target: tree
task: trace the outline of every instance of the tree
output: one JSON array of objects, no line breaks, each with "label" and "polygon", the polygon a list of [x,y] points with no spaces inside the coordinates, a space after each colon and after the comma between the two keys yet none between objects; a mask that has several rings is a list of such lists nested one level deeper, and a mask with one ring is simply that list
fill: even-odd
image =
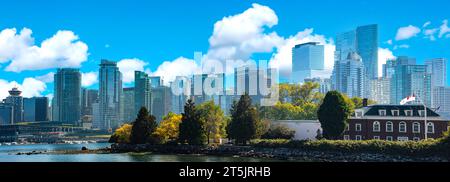
[{"label": "tree", "polygon": [[274,125],[272,125],[269,129],[261,138],[266,139],[292,139],[295,135],[295,130],[293,130],[290,128],[284,125],[278,124]]},{"label": "tree", "polygon": [[115,130],[114,134],[110,137],[109,143],[130,143],[130,138],[131,134],[132,126],[131,124],[123,124],[122,126]]},{"label": "tree", "polygon": [[155,130],[157,126],[157,123],[155,122],[155,118],[153,115],[149,115],[148,110],[144,107],[142,107],[139,111],[138,115],[136,119],[133,123],[131,134],[130,142],[134,144],[155,143],[155,140],[152,135]]},{"label": "tree", "polygon": [[232,118],[227,128],[227,133],[230,139],[234,139],[236,144],[245,144],[251,139],[257,138],[259,134],[262,134],[257,130],[261,131],[260,127],[261,122],[259,119],[257,109],[251,105],[251,100],[250,96],[246,93],[240,97],[239,102],[234,102],[232,107],[230,111]]},{"label": "tree", "polygon": [[154,133],[154,135],[158,138],[161,143],[165,143],[169,141],[174,141],[178,139],[179,131],[179,126],[181,122],[182,118],[182,115],[173,113],[174,112],[169,112],[165,117],[164,115],[163,119],[159,125],[156,129]]},{"label": "tree", "polygon": [[317,83],[311,82],[305,82],[304,84],[300,85],[292,85],[291,89],[290,94],[292,98],[292,103],[297,106],[301,106],[305,103],[318,102],[321,100],[322,94],[316,91],[314,91],[320,87],[321,86]]},{"label": "tree", "polygon": [[324,138],[329,139],[337,139],[341,136],[345,129],[347,125],[347,120],[351,113],[351,109],[348,103],[343,96],[339,92],[335,91],[331,91],[326,94],[323,102],[320,106],[318,110],[318,116],[323,132],[322,134]]},{"label": "tree", "polygon": [[186,103],[184,107],[184,112],[182,115],[182,121],[179,126],[179,138],[178,138],[181,143],[187,143],[191,145],[200,145],[204,144],[205,138],[205,133],[203,127],[203,123],[201,122],[200,115],[195,106],[195,105],[191,99],[189,99]]},{"label": "tree", "polygon": [[[352,103],[353,101],[354,107],[355,108],[362,108],[363,106],[363,99],[359,97],[355,97],[351,98]],[[375,104],[376,102],[372,100],[369,99],[367,104],[370,105]]]},{"label": "tree", "polygon": [[213,139],[214,143],[219,143],[220,139],[224,137],[225,137],[226,133],[225,129],[226,125],[226,119],[224,113],[218,105],[215,105],[214,101],[211,101],[213,100],[203,103],[198,106],[198,111],[200,114],[200,119],[203,124],[204,130],[206,133],[207,141],[208,145],[210,143],[210,139]]}]

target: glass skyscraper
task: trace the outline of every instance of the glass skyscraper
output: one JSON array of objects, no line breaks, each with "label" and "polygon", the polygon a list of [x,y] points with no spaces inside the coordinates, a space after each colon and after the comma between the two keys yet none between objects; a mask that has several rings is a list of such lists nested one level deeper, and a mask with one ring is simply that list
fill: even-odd
[{"label": "glass skyscraper", "polygon": [[122,109],[122,113],[121,115],[123,116],[122,121],[127,122],[132,122],[136,119],[137,115],[135,111],[135,91],[134,87],[130,87],[132,88],[123,88],[122,101],[123,104],[121,108]]},{"label": "glass skyscraper", "polygon": [[57,69],[57,72],[54,76],[54,87],[53,109],[52,113],[53,115],[52,120],[62,122],[74,124],[78,124],[80,122],[81,108],[81,75],[79,69],[67,68]]},{"label": "glass skyscraper", "polygon": [[334,71],[333,78],[337,84],[334,87],[334,89],[341,92],[346,94],[350,97],[365,97],[365,90],[366,86],[365,75],[365,70],[360,56],[355,52],[350,52],[345,60],[337,61],[334,66]]},{"label": "glass skyscraper", "polygon": [[364,64],[366,74],[369,79],[374,79],[378,78],[378,27],[375,23],[371,25],[359,26],[356,30],[356,51],[361,57]]},{"label": "glass skyscraper", "polygon": [[435,59],[427,60],[425,61],[425,65],[427,65],[427,72],[431,74],[432,80],[431,78],[431,83],[432,87],[445,86],[447,82],[447,75],[446,73],[447,69],[446,63],[446,59],[442,58],[437,58]]},{"label": "glass skyscraper", "polygon": [[13,124],[13,120],[14,116],[13,114],[14,112],[14,106],[12,104],[6,103],[0,103],[0,125],[9,125]]},{"label": "glass skyscraper", "polygon": [[98,108],[99,106],[98,115],[98,119],[94,118],[93,128],[98,128],[104,130],[111,130],[118,127],[121,123],[120,118],[121,118],[120,100],[122,92],[122,75],[117,66],[116,62],[106,60],[102,60],[100,65],[99,74],[100,81],[99,86],[99,101]]},{"label": "glass skyscraper", "polygon": [[33,97],[31,98],[24,98],[24,121],[32,122],[39,121],[47,121],[49,120],[48,111],[48,106],[49,102],[47,97]]},{"label": "glass skyscraper", "polygon": [[134,90],[135,94],[134,99],[134,111],[133,115],[137,115],[137,114],[141,108],[142,107],[146,107],[149,112],[151,111],[151,83],[150,77],[145,72],[139,71],[135,71],[135,86]]},{"label": "glass skyscraper", "polygon": [[292,83],[303,83],[306,78],[310,78],[323,77],[326,75],[325,77],[330,76],[323,73],[325,68],[324,53],[324,46],[319,44],[315,42],[311,42],[307,43],[301,44],[295,46],[292,50]]}]

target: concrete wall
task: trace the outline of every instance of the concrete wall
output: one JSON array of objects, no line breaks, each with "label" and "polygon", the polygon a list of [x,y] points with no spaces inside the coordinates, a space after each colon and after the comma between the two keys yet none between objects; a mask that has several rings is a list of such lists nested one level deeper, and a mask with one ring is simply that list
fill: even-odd
[{"label": "concrete wall", "polygon": [[316,140],[317,132],[320,129],[322,132],[321,126],[318,120],[275,120],[277,121],[272,121],[271,124],[281,124],[286,126],[294,130],[295,130],[295,134],[294,139],[297,140],[305,140],[309,139],[312,140]]}]

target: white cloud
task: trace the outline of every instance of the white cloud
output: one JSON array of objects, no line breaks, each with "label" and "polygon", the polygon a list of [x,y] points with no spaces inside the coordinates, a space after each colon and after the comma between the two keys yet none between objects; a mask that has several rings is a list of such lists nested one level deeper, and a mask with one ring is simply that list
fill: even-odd
[{"label": "white cloud", "polygon": [[385,65],[387,60],[395,59],[396,58],[393,54],[393,52],[386,48],[378,48],[378,76],[381,77],[382,75],[382,66],[384,63]]},{"label": "white cloud", "polygon": [[394,47],[394,50],[401,48],[406,49],[408,49],[410,46],[407,44],[403,44],[399,45],[395,45]]},{"label": "white cloud", "polygon": [[265,33],[266,28],[270,28],[278,23],[278,18],[274,11],[268,7],[254,3],[253,6],[242,13],[236,15],[225,17],[221,20],[215,23],[213,33],[209,39],[210,47],[206,55],[206,59],[228,60],[228,59],[233,60],[239,59],[246,60],[255,52],[272,52],[274,47],[283,41],[283,38],[279,37],[275,32]]},{"label": "white cloud", "polygon": [[132,59],[124,59],[118,62],[117,65],[119,69],[123,76],[123,82],[124,84],[128,84],[134,82],[134,72],[137,71],[144,71],[144,67],[148,64],[147,63],[141,60],[134,58]]},{"label": "white cloud", "polygon": [[273,68],[279,68],[280,76],[284,76],[286,77],[291,75],[292,63],[292,49],[295,45],[308,42],[318,42],[324,46],[325,50],[325,69],[327,69],[330,75],[333,68],[334,62],[334,56],[335,46],[333,43],[332,39],[327,39],[322,35],[313,34],[313,29],[306,29],[303,31],[299,32],[294,36],[292,36],[284,40],[284,42],[278,46],[276,51],[269,63],[269,66]]},{"label": "white cloud", "polygon": [[84,73],[81,73],[82,81],[82,87],[88,87],[98,82],[98,73],[96,72],[88,72]]},{"label": "white cloud", "polygon": [[159,76],[163,77],[164,83],[164,84],[168,84],[170,82],[175,80],[177,75],[178,76],[188,76],[199,73],[201,72],[201,68],[200,66],[196,64],[194,60],[185,58],[184,57],[180,57],[172,61],[166,61],[161,64],[154,73],[147,70],[146,72],[149,72],[150,75],[155,76]]},{"label": "white cloud", "polygon": [[404,40],[409,39],[415,36],[422,31],[421,30],[421,29],[415,26],[411,25],[410,25],[406,27],[402,27],[397,30],[397,34],[396,35],[395,40]]},{"label": "white cloud", "polygon": [[427,21],[427,23],[426,21],[422,27],[424,28],[430,25],[431,23],[431,21]]},{"label": "white cloud", "polygon": [[85,43],[80,41],[78,36],[71,31],[62,30],[58,32],[50,38],[43,41],[40,46],[35,45],[33,37],[31,35],[33,30],[26,28],[22,29],[18,35],[15,28],[10,29],[5,29],[0,32],[0,63],[10,63],[5,69],[6,71],[19,72],[26,70],[38,70],[63,67],[80,67],[82,62],[86,61],[88,54],[88,47]]},{"label": "white cloud", "polygon": [[41,81],[45,83],[49,83],[54,81],[54,74],[56,73],[52,72],[50,72],[44,75],[34,77],[36,78],[36,79]]},{"label": "white cloud", "polygon": [[428,29],[424,30],[424,32],[425,38],[430,39],[428,40],[435,41],[436,39],[435,34],[435,32],[436,34],[439,29],[437,28],[433,28],[435,29]]},{"label": "white cloud", "polygon": [[[443,37],[445,34],[450,32],[450,28],[448,26],[448,20],[443,20],[443,23],[440,27],[439,34],[439,38]],[[447,38],[449,37],[447,36],[446,36]]]},{"label": "white cloud", "polygon": [[385,42],[387,44],[392,45],[393,42],[392,39],[390,39]]},{"label": "white cloud", "polygon": [[14,87],[18,87],[18,89],[22,91],[22,95],[23,97],[27,97],[42,96],[42,92],[43,92],[47,89],[46,84],[42,81],[38,80],[34,78],[28,77],[23,80],[22,84],[20,84],[15,81],[8,82],[8,81],[0,79],[0,100],[4,99],[5,98],[9,95],[8,91],[12,89]]}]

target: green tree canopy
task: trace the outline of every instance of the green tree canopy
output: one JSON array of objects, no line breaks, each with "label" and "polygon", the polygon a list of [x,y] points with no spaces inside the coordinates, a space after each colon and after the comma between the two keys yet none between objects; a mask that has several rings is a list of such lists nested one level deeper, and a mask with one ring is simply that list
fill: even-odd
[{"label": "green tree canopy", "polygon": [[225,137],[226,133],[225,129],[226,127],[226,118],[220,106],[216,105],[212,99],[211,101],[205,102],[199,105],[198,107],[198,111],[200,114],[200,118],[202,122],[204,127],[204,131],[206,132],[207,142],[209,144],[211,139],[213,139],[214,143],[219,143],[221,138]]},{"label": "green tree canopy", "polygon": [[257,138],[262,134],[261,131],[264,128],[260,125],[262,124],[258,116],[258,112],[256,108],[251,105],[251,97],[247,94],[243,94],[240,98],[238,102],[234,102],[231,110],[230,110],[232,118],[227,128],[227,133],[230,139],[234,139],[236,144],[245,144],[251,139]]},{"label": "green tree canopy", "polygon": [[155,140],[152,135],[155,130],[157,126],[157,124],[153,115],[149,115],[149,114],[148,110],[144,107],[142,107],[139,111],[138,115],[136,119],[133,123],[131,133],[130,142],[134,144],[155,143]]},{"label": "green tree canopy", "polygon": [[179,138],[178,138],[181,143],[187,143],[191,145],[201,145],[205,143],[205,134],[203,126],[203,124],[201,121],[200,114],[195,106],[194,102],[190,99],[186,102],[186,103],[184,107],[184,112],[182,115],[182,121],[179,126]]},{"label": "green tree canopy", "polygon": [[323,136],[327,139],[337,139],[341,136],[345,129],[347,125],[347,120],[351,113],[351,108],[348,101],[340,93],[336,91],[329,91],[326,95],[323,101],[318,110],[318,117],[322,127],[323,131]]}]

